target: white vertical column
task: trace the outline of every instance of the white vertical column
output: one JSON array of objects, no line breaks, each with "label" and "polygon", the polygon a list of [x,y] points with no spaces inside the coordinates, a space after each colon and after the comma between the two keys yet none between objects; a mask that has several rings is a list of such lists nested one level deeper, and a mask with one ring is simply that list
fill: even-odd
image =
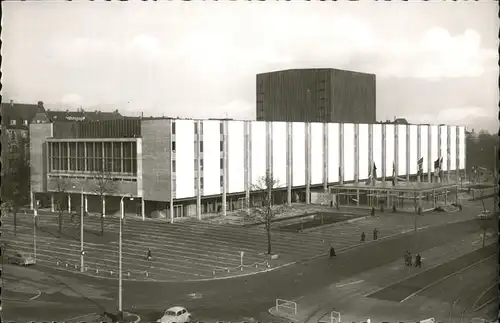
[{"label": "white vertical column", "polygon": [[344,175],[343,177],[344,171],[344,139],[343,141],[344,135],[344,125],[343,123],[339,123],[339,184],[343,184],[344,180],[343,182]]},{"label": "white vertical column", "polygon": [[51,194],[51,212],[54,212],[55,211],[55,207],[54,194]]},{"label": "white vertical column", "polygon": [[144,222],[145,218],[145,202],[146,202],[144,198],[141,198],[141,213],[142,219]]},{"label": "white vertical column", "polygon": [[[174,180],[176,176],[176,169],[174,173],[173,168],[173,163],[175,159],[175,151],[171,148],[173,148],[174,137],[173,128],[175,125],[175,120],[169,120],[169,128],[170,135],[169,137],[170,141],[169,145],[170,157],[169,164],[170,162],[170,192],[169,207],[170,219],[170,223],[173,223],[174,219],[174,192],[176,188]],[[123,157],[123,144],[122,142],[121,151],[122,149],[121,153]],[[123,159],[122,161],[122,172],[123,170]],[[180,166],[175,165],[180,168]]]},{"label": "white vertical column", "polygon": [[456,161],[456,169],[457,183],[460,179],[460,131],[459,127],[456,127],[456,149],[455,155]]},{"label": "white vertical column", "polygon": [[[273,169],[273,164],[272,160],[273,155],[272,150],[273,152],[272,141],[272,129],[273,125],[271,121],[266,121],[265,124],[266,133],[265,139],[266,143],[266,175],[269,173],[274,182],[275,179]],[[271,196],[271,204],[274,200],[274,196]]]},{"label": "white vertical column", "polygon": [[86,195],[84,195],[84,208],[85,212],[88,212],[88,196]]},{"label": "white vertical column", "polygon": [[398,124],[394,124],[394,158],[393,162],[394,174],[392,174],[395,183],[399,182],[398,181],[399,167],[399,157],[400,159],[399,152],[399,129]]},{"label": "white vertical column", "polygon": [[227,216],[227,192],[228,190],[227,179],[228,171],[227,173],[228,165],[228,161],[227,157],[228,145],[227,137],[228,127],[228,121],[226,120],[224,121],[223,122],[223,167],[224,165],[223,174],[223,187],[222,196],[223,212],[223,216]]},{"label": "white vertical column", "polygon": [[250,131],[251,123],[248,121],[244,121],[244,173],[245,171],[244,178],[245,200],[245,207],[248,213],[249,212],[250,204],[250,196],[251,178],[250,174],[251,172],[250,151],[251,153],[250,136]]},{"label": "white vertical column", "polygon": [[[442,145],[441,138],[442,133],[441,126],[438,126],[438,141],[437,139],[438,147],[438,160],[440,160],[442,156],[442,151],[441,147]],[[439,171],[437,175],[437,179],[436,179],[439,184],[441,181],[441,177],[442,171],[440,168]]]},{"label": "white vertical column", "polygon": [[287,200],[288,206],[291,206],[292,200],[292,177],[293,171],[292,173],[293,163],[293,153],[292,149],[293,145],[292,146],[293,139],[292,124],[291,122],[287,122],[287,142],[286,146],[287,162]]},{"label": "white vertical column", "polygon": [[328,191],[328,161],[328,123],[323,123],[323,186],[324,192]]},{"label": "white vertical column", "polygon": [[385,184],[386,178],[386,124],[382,124],[382,167],[382,182],[384,182]]},{"label": "white vertical column", "polygon": [[35,202],[34,193],[31,189],[30,192],[30,209],[33,210],[34,208]]},{"label": "white vertical column", "polygon": [[450,182],[450,178],[451,170],[450,172],[451,166],[451,148],[450,150],[451,142],[451,127],[449,126],[446,127],[447,135],[447,177],[446,175],[447,182]]},{"label": "white vertical column", "polygon": [[373,170],[373,124],[369,124],[368,127],[368,156],[369,160],[370,174]]},{"label": "white vertical column", "polygon": [[[354,179],[355,183],[359,183],[359,124],[355,122],[354,127]],[[359,202],[359,197],[358,200]]]},{"label": "white vertical column", "polygon": [[310,204],[310,195],[311,173],[311,124],[312,123],[309,122],[305,123],[305,170],[306,192],[306,204]]},{"label": "white vertical column", "polygon": [[102,201],[102,212],[104,218],[106,214],[106,198],[107,197],[103,196]]},{"label": "white vertical column", "polygon": [[409,182],[410,182],[410,171],[411,173],[410,166],[410,160],[411,156],[410,151],[411,151],[410,146],[411,141],[410,140],[410,125],[406,125],[405,127],[406,131],[406,157],[405,155],[406,161],[406,181]]},{"label": "white vertical column", "polygon": [[195,123],[195,129],[197,130],[194,137],[195,139],[194,148],[195,150],[194,155],[196,162],[195,188],[196,196],[196,215],[199,221],[201,219],[201,178],[202,174],[201,167],[201,152],[200,154],[201,146],[201,137],[202,139],[201,131],[201,127],[202,127],[201,123],[198,119]]},{"label": "white vertical column", "polygon": [[67,159],[67,171],[70,171],[71,170],[70,165],[70,159],[71,161],[70,154],[70,143],[68,142],[66,143],[67,151],[66,157]]},{"label": "white vertical column", "polygon": [[[418,125],[417,128],[417,161],[411,161],[413,162],[417,162],[422,157],[421,136],[421,125]],[[418,182],[421,182],[422,178],[421,177],[423,174],[422,175],[418,174],[417,178]],[[418,167],[417,169],[418,172]],[[418,166],[418,164],[416,165]],[[423,167],[423,164],[422,165]]]},{"label": "white vertical column", "polygon": [[428,170],[427,179],[429,183],[431,182],[432,174],[432,165],[433,161],[432,160],[432,134],[431,127],[429,126],[427,126],[428,130],[428,141],[427,154]]},{"label": "white vertical column", "polygon": [[71,195],[72,194],[68,193],[68,212],[71,212]]}]

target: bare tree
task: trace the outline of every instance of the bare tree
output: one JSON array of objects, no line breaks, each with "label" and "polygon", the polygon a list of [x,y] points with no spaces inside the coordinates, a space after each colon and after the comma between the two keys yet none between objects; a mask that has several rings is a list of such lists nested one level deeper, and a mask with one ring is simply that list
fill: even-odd
[{"label": "bare tree", "polygon": [[[93,178],[95,183],[94,184],[93,192],[100,196],[101,205],[103,206],[106,195],[109,195],[117,191],[117,184],[112,178],[111,174],[103,171],[95,172]],[[104,234],[104,210],[105,209],[101,208],[101,236],[105,235]]]},{"label": "bare tree", "polygon": [[270,255],[272,251],[271,244],[272,239],[271,234],[272,221],[275,216],[282,213],[286,211],[287,207],[283,205],[277,206],[273,205],[273,199],[272,197],[274,189],[280,185],[277,179],[274,179],[272,172],[268,169],[266,170],[266,174],[258,179],[257,183],[253,185],[254,190],[259,191],[262,195],[262,203],[261,207],[257,207],[252,209],[250,215],[259,219],[265,226],[267,234],[268,249],[267,252]]},{"label": "bare tree", "polygon": [[19,156],[11,159],[8,169],[4,171],[3,175],[2,188],[1,193],[3,202],[2,205],[2,212],[7,213],[12,213],[14,221],[14,235],[17,235],[17,214],[20,208],[24,206],[28,203],[28,198],[30,189],[29,184],[29,173],[30,165],[23,156]]},{"label": "bare tree", "polygon": [[65,199],[67,198],[66,194],[67,190],[71,187],[71,182],[66,178],[58,177],[51,178],[52,185],[52,189],[54,196],[55,203],[57,208],[58,220],[58,232],[61,233],[62,231],[63,217],[65,210],[64,208],[65,204]]}]

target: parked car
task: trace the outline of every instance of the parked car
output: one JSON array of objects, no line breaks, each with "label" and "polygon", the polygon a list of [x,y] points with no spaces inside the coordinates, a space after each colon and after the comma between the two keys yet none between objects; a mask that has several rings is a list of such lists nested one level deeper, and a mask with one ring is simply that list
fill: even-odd
[{"label": "parked car", "polygon": [[21,252],[15,252],[14,255],[9,257],[9,263],[13,264],[18,265],[26,266],[33,265],[36,263],[35,259],[29,254]]},{"label": "parked car", "polygon": [[482,211],[477,215],[479,219],[491,219],[492,217],[492,212],[491,212],[487,210],[484,210]]},{"label": "parked car", "polygon": [[163,323],[189,323],[191,320],[191,314],[184,308],[179,306],[175,306],[165,310],[165,311],[162,317],[156,322]]}]

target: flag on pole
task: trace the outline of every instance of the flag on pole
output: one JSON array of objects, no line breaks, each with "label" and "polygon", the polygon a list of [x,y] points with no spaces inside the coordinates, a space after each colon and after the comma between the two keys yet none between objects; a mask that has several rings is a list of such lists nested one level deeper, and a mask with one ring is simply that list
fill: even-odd
[{"label": "flag on pole", "polygon": [[440,171],[441,161],[442,163],[442,158],[438,157],[434,162],[434,176],[438,176]]},{"label": "flag on pole", "polygon": [[339,182],[343,181],[342,180],[342,174],[340,165],[338,169],[339,175]]},{"label": "flag on pole", "polygon": [[423,173],[423,164],[424,158],[422,157],[417,160],[417,175],[422,175]]},{"label": "flag on pole", "polygon": [[373,161],[373,168],[372,175],[373,179],[376,179],[377,177],[377,168],[375,163]]}]

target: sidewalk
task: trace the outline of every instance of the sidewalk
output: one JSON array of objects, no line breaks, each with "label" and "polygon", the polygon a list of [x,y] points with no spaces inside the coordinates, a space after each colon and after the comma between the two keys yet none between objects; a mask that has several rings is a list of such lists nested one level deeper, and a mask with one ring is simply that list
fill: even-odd
[{"label": "sidewalk", "polygon": [[[457,258],[480,248],[480,244],[473,244],[480,238],[475,234],[466,237],[460,241],[456,241],[421,252],[424,261],[422,270],[414,268],[409,269],[404,267],[401,260],[382,266],[328,286],[314,294],[306,295],[295,301],[298,309],[297,315],[287,315],[273,307],[268,311],[273,315],[297,322],[309,323],[324,322],[330,322],[330,314],[333,310],[341,313],[341,322],[356,322],[365,321],[368,317],[374,322],[390,322],[415,321],[415,315],[408,314],[408,309],[403,306],[397,306],[393,303],[389,303],[365,297],[380,289],[413,276],[419,273]],[[494,237],[487,242],[490,244],[495,242]],[[422,313],[421,319],[425,319],[426,313]],[[427,313],[428,317],[433,317],[432,313]]]}]

